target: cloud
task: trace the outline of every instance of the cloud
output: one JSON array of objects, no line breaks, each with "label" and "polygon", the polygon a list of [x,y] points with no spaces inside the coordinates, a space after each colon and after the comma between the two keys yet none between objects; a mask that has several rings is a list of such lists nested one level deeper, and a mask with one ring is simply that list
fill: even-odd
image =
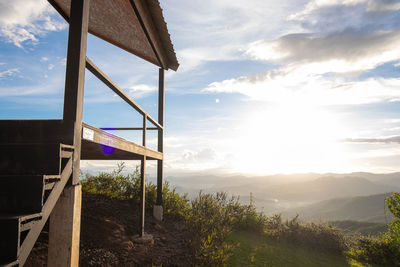
[{"label": "cloud", "polygon": [[199,151],[192,151],[188,150],[184,151],[183,155],[183,159],[188,162],[206,162],[214,160],[216,157],[216,153],[213,149],[209,148],[205,148]]},{"label": "cloud", "polygon": [[281,19],[298,8],[299,3],[288,3],[280,1],[270,0],[254,0],[245,3],[239,0],[223,0],[215,1],[211,0],[197,1],[191,1],[171,0],[161,2],[169,29],[177,51],[177,55],[181,65],[178,73],[180,73],[192,70],[201,65],[210,61],[221,60],[233,60],[241,59],[243,55],[241,49],[249,42],[257,40],[257,36],[276,36],[277,31],[284,31],[287,25],[282,25]]},{"label": "cloud", "polygon": [[17,68],[13,68],[11,69],[10,69],[0,72],[0,80],[4,78],[5,77],[13,76],[14,74],[19,72],[19,69]]},{"label": "cloud", "polygon": [[151,86],[144,84],[139,84],[131,86],[128,89],[129,94],[134,98],[142,98],[146,96],[147,96],[153,92],[157,91],[157,89],[155,86]]},{"label": "cloud", "polygon": [[382,64],[400,59],[400,30],[392,32],[383,32],[363,33],[351,31],[337,33],[328,35],[308,34],[290,34],[273,41],[259,41],[251,44],[246,53],[252,57],[259,60],[268,60],[283,64],[294,63],[304,65],[318,63],[318,67],[312,71],[319,73],[335,72],[340,73],[370,70]]},{"label": "cloud", "polygon": [[[385,101],[397,101],[400,94],[400,78],[387,79],[381,78],[372,78],[362,81],[346,81],[345,79],[337,78],[332,79],[317,73],[312,73],[311,67],[305,71],[302,67],[298,68],[289,66],[280,69],[272,70],[262,74],[258,74],[247,76],[211,83],[202,91],[217,93],[239,93],[247,96],[253,100],[280,103],[302,103],[312,105],[351,105],[373,103]],[[312,68],[318,69],[318,64]]]},{"label": "cloud", "polygon": [[[400,100],[400,78],[375,78],[361,79],[357,76],[367,71],[372,71],[383,64],[400,61],[400,25],[392,24],[393,16],[397,16],[392,8],[386,8],[382,11],[371,11],[373,5],[393,6],[391,1],[347,0],[311,0],[302,11],[293,14],[288,17],[289,22],[301,23],[303,29],[293,33],[287,34],[273,40],[259,40],[248,45],[245,54],[256,60],[267,61],[279,65],[274,69],[261,73],[211,83],[202,91],[220,93],[239,93],[247,96],[254,100],[274,102],[298,102],[316,105],[348,105],[374,103],[385,101],[396,102]],[[370,23],[377,23],[372,28]],[[372,22],[367,18],[372,18]]]},{"label": "cloud", "polygon": [[383,138],[348,138],[343,140],[343,142],[358,143],[383,143],[388,144],[395,143],[400,144],[400,136],[393,136],[395,137]]},{"label": "cloud", "polygon": [[15,0],[13,1],[4,1],[0,2],[0,35],[8,42],[12,43],[18,47],[22,47],[25,42],[29,41],[34,44],[39,41],[39,37],[44,35],[49,31],[58,31],[66,28],[67,24],[61,20],[54,17],[55,11],[46,1],[32,0]]}]

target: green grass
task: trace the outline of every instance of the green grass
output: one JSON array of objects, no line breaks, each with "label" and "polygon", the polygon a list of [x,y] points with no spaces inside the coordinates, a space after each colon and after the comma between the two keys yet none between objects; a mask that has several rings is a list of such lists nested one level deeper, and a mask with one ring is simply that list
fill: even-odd
[{"label": "green grass", "polygon": [[268,240],[266,237],[243,231],[241,232],[234,232],[230,237],[230,242],[239,244],[233,251],[233,255],[229,257],[226,263],[226,266],[274,266],[285,267],[294,266],[321,267],[319,266],[334,267],[351,267],[372,266],[368,265],[362,264],[343,255],[334,255],[296,246],[294,246],[283,241],[278,241]]}]

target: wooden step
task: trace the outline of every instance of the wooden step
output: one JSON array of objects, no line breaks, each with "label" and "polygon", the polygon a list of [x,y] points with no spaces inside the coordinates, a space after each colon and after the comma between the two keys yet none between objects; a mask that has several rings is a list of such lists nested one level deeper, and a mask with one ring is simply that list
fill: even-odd
[{"label": "wooden step", "polygon": [[36,214],[22,215],[6,215],[8,216],[1,215],[0,218],[0,265],[4,265],[8,266],[13,263],[17,261],[20,251],[20,247],[24,240],[24,233],[31,228],[34,224],[39,222],[42,218],[41,212]]},{"label": "wooden step", "polygon": [[55,183],[60,180],[60,176],[27,175],[0,175],[0,214],[23,213],[29,214],[41,212],[44,200],[44,190],[51,190]]},{"label": "wooden step", "polygon": [[0,120],[0,143],[58,143],[62,142],[64,136],[68,132],[64,129],[62,120]]},{"label": "wooden step", "polygon": [[56,175],[60,174],[60,144],[58,143],[45,144],[41,143],[31,143],[27,144],[0,144],[0,175],[22,175],[31,174],[35,175],[42,174],[52,174]]}]

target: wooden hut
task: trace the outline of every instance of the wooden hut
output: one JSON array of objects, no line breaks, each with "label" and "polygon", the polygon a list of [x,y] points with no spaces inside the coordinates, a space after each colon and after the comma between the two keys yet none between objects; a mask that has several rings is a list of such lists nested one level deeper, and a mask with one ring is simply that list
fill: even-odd
[{"label": "wooden hut", "polygon": [[[164,115],[164,70],[172,69],[176,71],[179,66],[162,13],[158,0],[49,0],[49,2],[69,24],[69,30],[64,99],[63,118],[58,120],[0,120],[0,266],[23,266],[48,218],[50,219],[48,266],[77,266],[79,261],[79,250],[81,191],[79,180],[80,160],[141,160],[141,198],[141,228],[138,233],[144,235],[145,180],[146,160],[157,160],[157,201],[155,209],[155,217],[162,219],[163,147]],[[158,119],[153,118],[117,85],[86,56],[87,38],[88,32],[159,67]],[[122,127],[114,130],[142,130],[142,144],[136,144],[105,131],[110,129],[99,129],[82,122],[85,68],[87,69],[143,116],[143,124],[136,128]],[[153,150],[146,147],[146,133],[149,129],[158,131],[158,150]],[[104,147],[111,148],[112,153],[104,153]]]}]

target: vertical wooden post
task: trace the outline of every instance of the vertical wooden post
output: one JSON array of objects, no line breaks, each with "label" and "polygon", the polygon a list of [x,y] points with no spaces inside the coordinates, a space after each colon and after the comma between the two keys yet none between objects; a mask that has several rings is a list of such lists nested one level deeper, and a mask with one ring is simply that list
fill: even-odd
[{"label": "vertical wooden post", "polygon": [[85,66],[86,62],[86,50],[90,0],[71,0],[71,6],[67,58],[65,90],[64,101],[63,121],[65,133],[63,140],[64,143],[74,146],[73,162],[72,185],[65,188],[63,194],[59,199],[51,214],[50,219],[48,261],[48,266],[67,267],[78,266],[79,262],[79,257],[81,198],[81,188],[79,184],[80,159],[81,151],[81,137],[84,83]]},{"label": "vertical wooden post", "polygon": [[[164,126],[164,106],[165,98],[164,77],[165,79],[164,73],[164,69],[160,68],[159,71],[159,94],[158,117],[158,121],[161,126]],[[163,198],[162,194],[163,184],[163,160],[157,160],[157,205],[163,205]],[[164,133],[163,129],[159,129],[158,132],[158,151],[163,153],[163,141]]]},{"label": "vertical wooden post", "polygon": [[84,82],[85,76],[86,56],[87,38],[90,0],[71,0],[71,10],[68,43],[66,74],[64,101],[63,120],[64,126],[67,132],[64,142],[74,146],[74,153],[73,176],[72,183],[75,184],[79,183],[80,158],[81,150],[82,113],[83,109]]},{"label": "vertical wooden post", "polygon": [[[141,161],[141,192],[140,197],[141,203],[140,224],[140,230],[139,234],[140,236],[144,236],[145,215],[145,200],[146,182],[145,178],[146,172],[146,156],[144,155]],[[146,145],[146,141],[147,123],[147,116],[145,113],[143,116],[143,129],[142,140],[142,144],[145,148]]]},{"label": "vertical wooden post", "polygon": [[[156,205],[154,206],[153,215],[157,220],[162,221],[163,215],[163,160],[157,160],[157,194]],[[165,93],[164,78],[165,80],[164,69],[160,67],[159,72],[159,90],[158,103],[158,121],[161,126],[164,126],[164,113]],[[163,153],[163,139],[164,133],[163,129],[158,129],[158,151]]]}]

